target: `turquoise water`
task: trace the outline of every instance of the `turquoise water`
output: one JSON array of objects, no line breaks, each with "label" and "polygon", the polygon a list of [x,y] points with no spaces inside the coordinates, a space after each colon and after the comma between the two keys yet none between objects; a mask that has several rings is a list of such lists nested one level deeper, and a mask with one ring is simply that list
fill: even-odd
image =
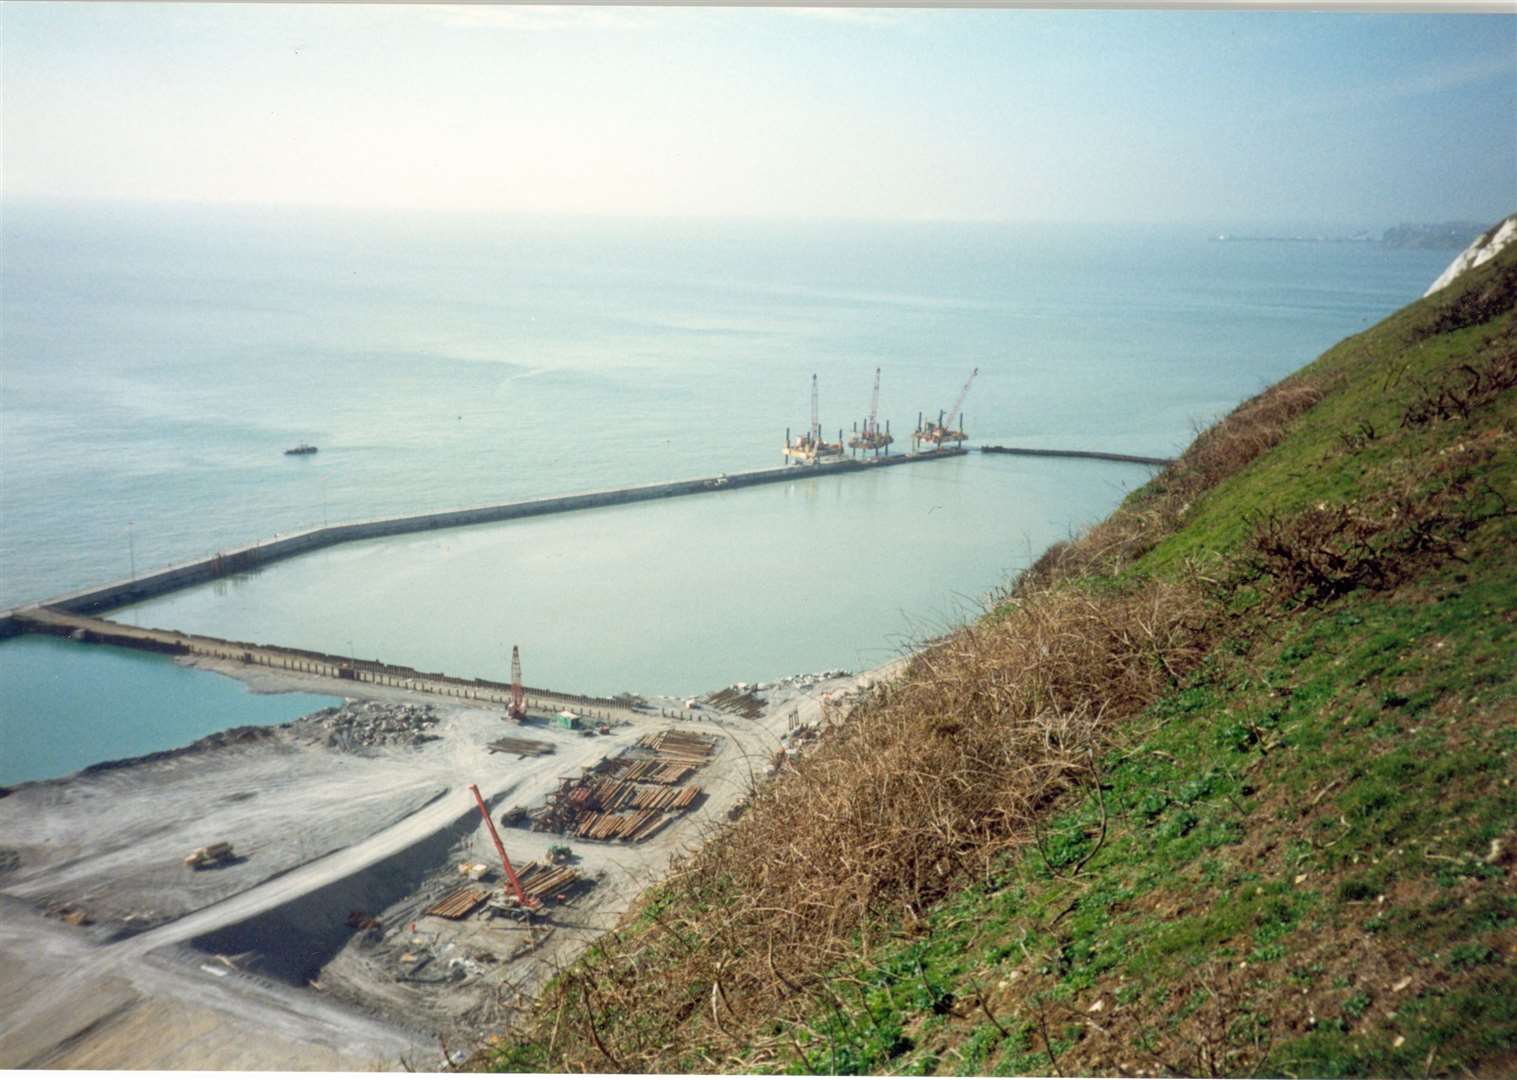
[{"label": "turquoise water", "polygon": [[75,644],[61,639],[28,635],[8,641],[0,649],[0,761],[0,784],[64,775],[87,765],[184,745],[206,735],[236,726],[280,723],[335,703],[340,699],[300,693],[254,694],[232,678],[180,666],[165,658],[109,646]]},{"label": "turquoise water", "polygon": [[[526,220],[294,211],[6,204],[0,226],[0,606],[25,602],[314,524],[510,500],[774,465],[785,430],[807,425],[811,373],[820,375],[823,429],[850,427],[867,409],[874,368],[882,367],[881,416],[898,433],[951,404],[971,367],[981,369],[964,410],[977,441],[1165,455],[1182,449],[1198,426],[1420,294],[1450,256],[1364,244],[1216,244],[1198,229]],[[686,692],[801,670],[864,666],[949,623],[1047,544],[1102,516],[1148,473],[1128,465],[979,458],[332,550],[124,613],[141,621],[498,677],[515,642],[528,658],[528,681],[571,689]],[[50,705],[7,683],[6,707],[45,718]],[[286,458],[281,450],[304,440],[321,446],[313,457]],[[48,659],[61,680],[73,661]]]},{"label": "turquoise water", "polygon": [[847,475],[345,545],[120,610],[115,617],[146,625],[301,646],[470,676],[508,680],[511,645],[521,644],[527,683],[608,694],[625,690],[693,694],[738,681],[762,681],[793,672],[874,667],[980,609],[985,595],[1051,543],[1106,514],[1112,504],[1149,475],[1148,468],[1019,458],[970,456]]}]

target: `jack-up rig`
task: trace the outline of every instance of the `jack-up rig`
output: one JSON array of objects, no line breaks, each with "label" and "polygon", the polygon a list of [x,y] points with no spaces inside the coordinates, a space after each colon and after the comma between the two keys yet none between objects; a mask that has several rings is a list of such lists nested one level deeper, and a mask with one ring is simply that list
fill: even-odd
[{"label": "jack-up rig", "polygon": [[[920,413],[917,429],[913,434],[913,447],[931,444],[934,449],[941,449],[945,442],[954,442],[958,447],[968,437],[964,430],[962,407],[970,387],[978,372],[977,366],[966,381],[952,408],[940,413],[936,424],[924,424]],[[957,415],[957,427],[951,428],[945,425],[953,423]]]},{"label": "jack-up rig", "polygon": [[817,376],[813,373],[811,396],[811,425],[807,433],[792,439],[790,429],[786,430],[784,454],[787,464],[811,465],[825,461],[841,459],[844,455],[841,428],[836,444],[822,441],[818,409],[818,391]]},{"label": "jack-up rig", "polygon": [[890,433],[888,419],[883,433],[878,426],[878,413],[881,369],[877,368],[875,374],[869,414],[865,421],[863,431],[859,431],[856,424],[853,437],[849,439],[848,446],[855,451],[855,457],[858,450],[873,451],[878,458],[882,452],[888,453],[888,447],[893,441],[893,437]]}]

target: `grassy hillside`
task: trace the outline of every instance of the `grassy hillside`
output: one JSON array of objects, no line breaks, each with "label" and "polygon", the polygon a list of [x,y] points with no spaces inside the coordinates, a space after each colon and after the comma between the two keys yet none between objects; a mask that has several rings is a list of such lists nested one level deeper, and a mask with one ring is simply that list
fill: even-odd
[{"label": "grassy hillside", "polygon": [[1088,534],[1045,555],[985,618],[922,653],[902,679],[836,722],[827,740],[757,791],[751,810],[651,893],[623,927],[552,984],[513,1037],[482,1053],[479,1064],[509,1070],[1115,1074],[1498,1075],[1517,1073],[1517,793],[1512,786],[1517,735],[1517,454],[1517,250],[1340,345],[1203,434],[1179,461]]}]

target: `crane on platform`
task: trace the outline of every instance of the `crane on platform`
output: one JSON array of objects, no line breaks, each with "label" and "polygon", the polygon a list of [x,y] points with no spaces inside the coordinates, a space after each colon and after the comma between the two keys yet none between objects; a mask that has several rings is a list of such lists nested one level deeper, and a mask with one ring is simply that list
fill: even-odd
[{"label": "crane on platform", "polygon": [[812,382],[810,404],[811,408],[810,417],[811,422],[810,431],[811,440],[813,445],[820,443],[819,405],[818,378],[814,372]]},{"label": "crane on platform", "polygon": [[[978,373],[977,366],[972,371],[962,388],[951,409],[939,415],[938,421],[934,424],[923,424],[920,419],[917,431],[913,434],[913,441],[920,444],[931,443],[939,449],[944,442],[953,441],[960,443],[968,437],[963,430],[963,416],[961,410],[971,385]],[[956,415],[958,427],[950,427],[955,421]]]},{"label": "crane on platform", "polygon": [[521,723],[526,719],[526,715],[520,658],[518,646],[513,644],[511,664],[512,683],[511,688],[511,701],[507,709],[507,717]]},{"label": "crane on platform", "polygon": [[850,439],[848,445],[855,450],[875,450],[876,456],[894,440],[888,430],[888,421],[884,432],[880,431],[878,425],[878,413],[881,371],[878,367],[875,373],[869,414],[862,432],[855,431],[854,437]]},{"label": "crane on platform", "polygon": [[873,435],[877,428],[877,422],[881,369],[877,367],[872,390],[870,411],[865,428],[865,435]]},{"label": "crane on platform", "polygon": [[843,454],[842,433],[840,429],[838,443],[827,443],[822,440],[819,418],[819,396],[817,375],[813,373],[811,391],[811,407],[810,426],[806,434],[792,439],[788,428],[783,452],[787,463],[814,464],[824,458],[840,458]]},{"label": "crane on platform", "polygon": [[473,795],[493,841],[495,847],[500,857],[509,882],[519,904],[529,911],[540,906],[538,901],[528,897],[522,888],[477,785],[469,784],[469,790]]}]

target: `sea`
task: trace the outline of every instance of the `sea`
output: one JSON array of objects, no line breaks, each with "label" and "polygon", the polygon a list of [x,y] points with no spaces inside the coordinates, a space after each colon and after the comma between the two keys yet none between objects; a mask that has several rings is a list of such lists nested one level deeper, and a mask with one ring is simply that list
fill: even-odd
[{"label": "sea", "polygon": [[[862,424],[880,371],[879,414],[905,450],[919,415],[949,409],[974,371],[962,411],[972,443],[1174,456],[1213,418],[1420,295],[1454,255],[1361,242],[1223,242],[1209,227],[584,219],[278,208],[10,202],[0,205],[0,609],[307,527],[775,466],[786,434],[809,426],[813,374],[825,435]],[[975,455],[891,469],[340,546],[115,611],[120,620],[504,680],[519,644],[527,683],[589,693],[690,694],[802,672],[869,669],[971,617],[1049,544],[1096,522],[1152,474],[1144,465]],[[252,695],[227,678],[96,646],[21,638],[0,642],[0,784],[59,775],[105,758],[160,750],[237,723],[278,723],[326,702],[311,695]],[[284,455],[299,442],[320,447],[312,456]]]}]

